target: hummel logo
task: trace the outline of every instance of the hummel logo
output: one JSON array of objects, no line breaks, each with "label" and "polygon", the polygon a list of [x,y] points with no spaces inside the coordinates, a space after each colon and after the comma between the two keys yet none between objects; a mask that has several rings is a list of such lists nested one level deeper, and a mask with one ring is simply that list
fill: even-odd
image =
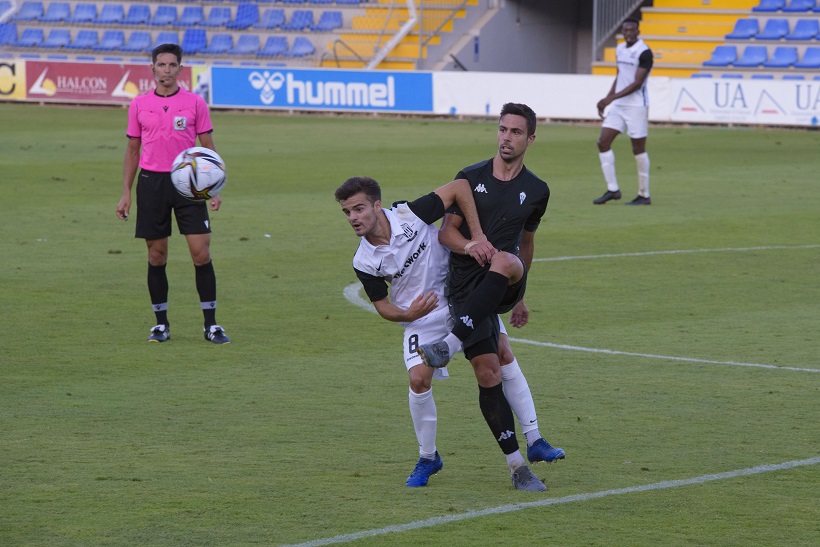
[{"label": "hummel logo", "polygon": [[474,329],[473,320],[467,315],[464,316],[459,319],[467,326],[472,329]]},{"label": "hummel logo", "polygon": [[479,193],[488,193],[487,189],[486,188],[483,184],[484,183],[479,183],[481,184],[478,184],[474,191],[474,192]]},{"label": "hummel logo", "polygon": [[523,203],[526,197],[526,193],[522,192],[521,192],[519,196],[520,200],[520,204],[524,204]]},{"label": "hummel logo", "polygon": [[512,438],[516,434],[512,431],[508,430],[504,432],[503,432],[497,440],[499,442]]}]

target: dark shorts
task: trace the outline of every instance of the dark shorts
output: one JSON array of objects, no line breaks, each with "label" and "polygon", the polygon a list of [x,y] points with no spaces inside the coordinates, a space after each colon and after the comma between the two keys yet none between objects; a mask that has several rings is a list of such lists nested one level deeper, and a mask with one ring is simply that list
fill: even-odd
[{"label": "dark shorts", "polygon": [[[474,326],[474,331],[463,343],[465,357],[469,360],[479,355],[490,353],[497,354],[499,346],[500,327],[497,315],[506,313],[512,310],[516,304],[522,300],[526,291],[527,269],[525,265],[524,274],[520,280],[507,288],[501,303],[493,314]],[[450,308],[451,314],[456,321],[463,305],[451,303]]]},{"label": "dark shorts", "polygon": [[208,210],[205,202],[195,202],[184,197],[175,190],[171,181],[170,173],[141,170],[138,176],[137,189],[137,212],[135,237],[152,240],[166,238],[172,235],[172,210],[175,217],[179,231],[182,235],[211,233]]}]

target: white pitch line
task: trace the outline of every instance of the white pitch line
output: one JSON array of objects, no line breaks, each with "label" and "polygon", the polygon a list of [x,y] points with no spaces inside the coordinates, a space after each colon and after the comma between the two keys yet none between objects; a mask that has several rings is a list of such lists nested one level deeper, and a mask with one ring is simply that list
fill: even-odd
[{"label": "white pitch line", "polygon": [[800,245],[796,246],[768,246],[733,248],[703,249],[639,252],[611,254],[571,256],[540,258],[533,259],[534,262],[578,260],[608,258],[633,257],[659,255],[666,255],[715,252],[741,252],[745,251],[778,250],[813,249],[820,248],[820,245]]},{"label": "white pitch line", "polygon": [[[768,364],[746,363],[727,361],[720,361],[682,357],[645,354],[604,349],[591,348],[536,341],[509,337],[510,341],[524,344],[568,350],[617,355],[622,355],[645,358],[697,363],[748,367],[818,373],[820,369],[780,366]],[[358,282],[345,287],[343,293],[346,299],[354,305],[372,313],[377,314],[372,304],[361,297],[359,293],[360,284]]]},{"label": "white pitch line", "polygon": [[587,501],[611,496],[681,487],[728,479],[813,465],[820,463],[820,456],[811,458],[748,468],[678,480],[664,481],[655,483],[567,496],[559,498],[550,498],[532,502],[505,505],[453,515],[435,517],[399,525],[395,525],[309,541],[304,543],[288,545],[283,547],[313,547],[354,541],[360,539],[432,527],[473,518],[503,514],[528,509],[546,507],[563,504]]}]

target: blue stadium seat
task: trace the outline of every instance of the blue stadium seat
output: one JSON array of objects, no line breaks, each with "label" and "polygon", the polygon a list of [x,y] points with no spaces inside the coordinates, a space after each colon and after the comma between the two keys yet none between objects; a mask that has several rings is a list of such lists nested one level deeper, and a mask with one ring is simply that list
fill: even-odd
[{"label": "blue stadium seat", "polygon": [[272,30],[282,26],[285,22],[285,13],[283,9],[273,8],[269,8],[265,10],[257,23],[253,25],[254,28],[259,29]]},{"label": "blue stadium seat", "polygon": [[223,54],[233,47],[233,37],[229,34],[215,34],[211,39],[209,45],[201,50],[200,52],[204,54]]},{"label": "blue stadium seat", "polygon": [[714,76],[710,73],[694,73],[690,75],[690,78],[711,78]]},{"label": "blue stadium seat", "polygon": [[74,10],[72,16],[66,19],[66,22],[79,24],[86,23],[92,23],[97,16],[97,5],[92,3],[79,3],[74,6]]},{"label": "blue stadium seat", "polygon": [[125,52],[140,52],[147,51],[151,45],[151,36],[149,32],[145,31],[134,31],[129,34],[126,42],[118,49]]},{"label": "blue stadium seat", "polygon": [[260,47],[260,43],[259,36],[255,34],[247,34],[247,33],[239,36],[235,47],[228,50],[228,53],[234,55],[255,55]]},{"label": "blue stadium seat", "polygon": [[743,18],[737,20],[732,31],[724,36],[728,39],[747,40],[755,36],[759,33],[759,23],[758,19],[750,19]]},{"label": "blue stadium seat", "polygon": [[90,49],[98,43],[98,32],[95,30],[80,30],[77,34],[74,39],[66,48],[71,49]]},{"label": "blue stadium seat", "polygon": [[288,30],[301,31],[307,29],[313,25],[313,12],[310,10],[295,10],[291,15],[290,20],[281,28]]},{"label": "blue stadium seat", "polygon": [[123,19],[125,14],[124,7],[122,4],[104,4],[101,10],[98,17],[93,20],[94,24],[107,25],[118,24]]},{"label": "blue stadium seat", "polygon": [[794,65],[798,60],[798,53],[796,47],[788,46],[777,46],[773,52],[771,57],[763,63],[763,67],[778,68],[785,68]]},{"label": "blue stadium seat", "polygon": [[206,47],[207,43],[207,35],[205,29],[192,28],[188,28],[183,32],[182,42],[181,44],[184,54],[189,55],[196,54]]},{"label": "blue stadium seat", "polygon": [[268,36],[264,45],[257,53],[257,57],[275,57],[284,55],[288,50],[288,44],[286,36]]},{"label": "blue stadium seat", "polygon": [[816,69],[820,69],[820,46],[811,46],[806,48],[801,59],[794,64],[795,68]]},{"label": "blue stadium seat", "polygon": [[310,0],[308,1],[312,4],[329,4],[333,3],[334,0]]},{"label": "blue stadium seat", "polygon": [[343,26],[343,22],[342,13],[339,11],[324,11],[317,22],[309,28],[314,31],[332,31]]},{"label": "blue stadium seat", "polygon": [[211,8],[206,19],[201,23],[201,26],[212,27],[222,27],[231,20],[231,13],[230,8],[226,7],[215,6]]},{"label": "blue stadium seat", "polygon": [[5,14],[5,12],[11,9],[12,5],[10,0],[4,0],[0,1],[0,15]]},{"label": "blue stadium seat", "polygon": [[302,57],[314,54],[315,52],[315,48],[311,41],[307,38],[302,36],[297,36],[294,40],[294,42],[291,48],[286,55],[292,57]]},{"label": "blue stadium seat", "polygon": [[725,73],[721,75],[721,78],[726,79],[743,79],[743,74],[735,73]]},{"label": "blue stadium seat", "polygon": [[38,47],[44,42],[44,36],[43,29],[39,28],[25,28],[23,31],[19,39],[13,45],[17,47]]},{"label": "blue stadium seat", "polygon": [[100,51],[117,51],[125,42],[124,32],[120,30],[105,30],[98,44],[92,47],[93,50]]},{"label": "blue stadium seat", "polygon": [[783,75],[782,80],[805,80],[805,76],[804,75],[792,74],[785,74],[787,75]]},{"label": "blue stadium seat", "polygon": [[131,4],[125,16],[121,22],[122,24],[133,25],[146,25],[151,17],[150,7],[146,4]]},{"label": "blue stadium seat", "polygon": [[743,51],[741,56],[732,64],[737,67],[756,67],[762,65],[767,59],[768,55],[766,46],[747,46]]},{"label": "blue stadium seat", "polygon": [[179,36],[177,32],[173,31],[163,31],[158,33],[153,44],[148,48],[151,50],[163,44],[168,44],[168,43],[180,45]]},{"label": "blue stadium seat", "polygon": [[[70,15],[70,5],[66,2],[51,2],[47,7],[44,14],[39,19],[40,22],[49,22],[47,23],[61,22],[65,21]],[[0,13],[4,12],[3,11],[2,7],[0,7]]]},{"label": "blue stadium seat", "polygon": [[50,31],[48,35],[40,46],[44,48],[50,48],[55,49],[67,46],[70,43],[71,39],[70,33],[68,29],[59,28],[55,28]]},{"label": "blue stadium seat", "polygon": [[0,46],[14,44],[17,40],[17,28],[15,23],[11,22],[5,23],[0,23]]},{"label": "blue stadium seat", "polygon": [[44,10],[43,3],[39,1],[24,1],[18,11],[11,20],[18,21],[35,21],[40,19],[44,14]]},{"label": "blue stadium seat", "polygon": [[803,12],[810,11],[814,8],[816,3],[815,0],[791,0],[781,11],[788,12]]},{"label": "blue stadium seat", "polygon": [[179,19],[174,22],[174,26],[186,26],[184,27],[194,26],[204,21],[204,11],[202,6],[185,6],[179,18]]},{"label": "blue stadium seat", "polygon": [[339,5],[359,5],[361,1],[362,0],[336,0],[336,4]]},{"label": "blue stadium seat", "polygon": [[153,17],[149,22],[150,25],[155,26],[163,26],[170,25],[177,20],[177,10],[176,6],[160,5],[154,13]]},{"label": "blue stadium seat", "polygon": [[767,21],[762,31],[757,34],[756,39],[759,40],[779,40],[789,33],[789,24],[787,19],[777,18],[772,18]]},{"label": "blue stadium seat", "polygon": [[238,5],[236,16],[234,20],[227,23],[225,26],[230,29],[243,30],[248,28],[259,21],[259,13],[257,3],[243,3]]},{"label": "blue stadium seat", "polygon": [[703,62],[704,67],[705,66],[726,67],[734,63],[737,58],[737,48],[734,46],[716,46],[709,60]]},{"label": "blue stadium seat", "polygon": [[771,80],[775,77],[771,74],[753,74],[750,79],[758,79]]},{"label": "blue stadium seat", "polygon": [[785,5],[786,0],[760,0],[760,3],[756,6],[752,8],[752,12],[775,12],[781,10]]},{"label": "blue stadium seat", "polygon": [[306,0],[280,0],[283,2],[281,3],[296,4],[302,4],[306,3]]},{"label": "blue stadium seat", "polygon": [[785,40],[790,40],[805,41],[820,37],[820,20],[816,19],[799,19],[796,23],[791,33],[785,36]]}]

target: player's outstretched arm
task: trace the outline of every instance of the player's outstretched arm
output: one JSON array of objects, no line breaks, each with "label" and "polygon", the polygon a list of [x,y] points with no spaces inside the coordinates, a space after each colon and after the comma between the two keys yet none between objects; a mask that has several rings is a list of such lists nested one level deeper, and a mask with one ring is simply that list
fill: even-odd
[{"label": "player's outstretched arm", "polygon": [[431,292],[420,294],[411,304],[406,310],[401,308],[390,302],[389,297],[373,302],[374,306],[381,317],[389,321],[398,322],[411,322],[426,315],[435,309],[438,303],[438,297],[432,290]]}]

